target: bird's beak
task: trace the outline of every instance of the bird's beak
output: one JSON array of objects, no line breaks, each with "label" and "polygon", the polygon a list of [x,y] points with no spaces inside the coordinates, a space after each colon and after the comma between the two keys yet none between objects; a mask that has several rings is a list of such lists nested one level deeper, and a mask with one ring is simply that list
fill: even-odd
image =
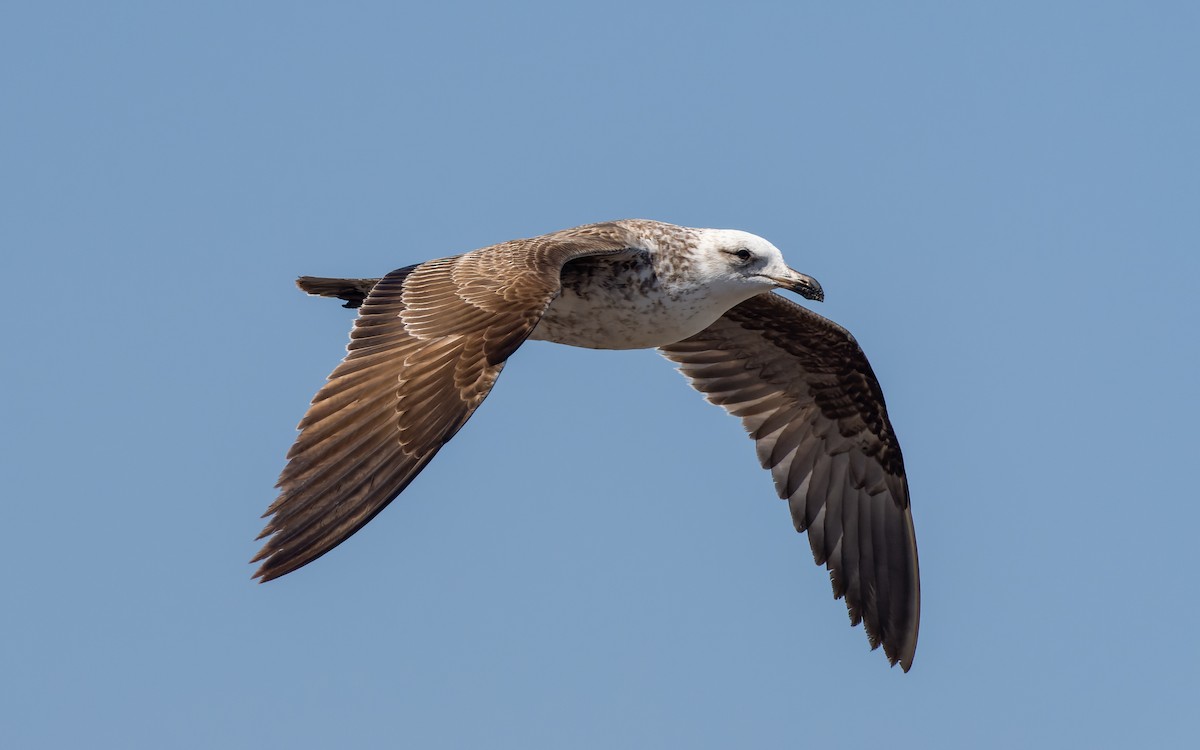
[{"label": "bird's beak", "polygon": [[768,276],[780,287],[794,292],[809,300],[818,301],[823,301],[824,297],[823,289],[817,280],[810,276],[800,273],[789,268],[787,277]]}]

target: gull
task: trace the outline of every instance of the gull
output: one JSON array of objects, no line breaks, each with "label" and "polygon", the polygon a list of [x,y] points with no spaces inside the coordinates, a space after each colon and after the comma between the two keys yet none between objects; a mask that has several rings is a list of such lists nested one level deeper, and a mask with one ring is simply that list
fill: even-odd
[{"label": "gull", "polygon": [[858,343],[844,328],[773,291],[782,288],[814,302],[825,298],[816,279],[788,268],[778,248],[759,236],[736,230],[690,228],[649,220],[620,220],[581,226],[409,266],[375,279],[299,278],[296,284],[309,294],[339,298],[358,312],[346,355],[311,402],[277,485],[280,493],[267,510],[255,577],[265,583],[306,565],[349,538],[399,495],[465,423],[491,390],[507,360],[527,338],[596,349],[658,348],[708,400],[741,419],[799,532],[807,532],[815,562],[828,568],[835,598],[845,598],[852,626],[863,623],[872,650],[881,645],[890,663],[909,671],[918,639],[920,599],[917,549],[903,459],[878,382]]}]

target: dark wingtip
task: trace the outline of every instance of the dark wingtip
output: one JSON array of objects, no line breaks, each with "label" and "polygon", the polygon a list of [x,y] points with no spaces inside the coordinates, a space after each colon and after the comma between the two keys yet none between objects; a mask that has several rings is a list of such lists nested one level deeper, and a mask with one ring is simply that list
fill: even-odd
[{"label": "dark wingtip", "polygon": [[251,580],[256,580],[260,584],[273,580],[284,573],[271,570],[269,557],[261,552],[251,560],[251,564],[262,561],[262,563],[251,576]]}]

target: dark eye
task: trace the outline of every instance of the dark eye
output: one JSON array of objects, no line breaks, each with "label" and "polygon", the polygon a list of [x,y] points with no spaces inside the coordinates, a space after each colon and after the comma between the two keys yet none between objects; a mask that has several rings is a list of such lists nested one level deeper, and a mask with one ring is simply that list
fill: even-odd
[{"label": "dark eye", "polygon": [[745,248],[741,248],[734,253],[735,256],[743,262],[748,261],[753,257],[751,252]]}]

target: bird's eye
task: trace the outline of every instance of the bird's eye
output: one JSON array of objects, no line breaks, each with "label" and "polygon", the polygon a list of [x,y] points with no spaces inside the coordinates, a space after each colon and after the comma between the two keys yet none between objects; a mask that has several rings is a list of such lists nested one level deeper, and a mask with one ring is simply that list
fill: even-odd
[{"label": "bird's eye", "polygon": [[749,261],[753,256],[749,250],[745,248],[740,248],[742,249],[737,250],[734,254],[738,259],[744,262]]}]

